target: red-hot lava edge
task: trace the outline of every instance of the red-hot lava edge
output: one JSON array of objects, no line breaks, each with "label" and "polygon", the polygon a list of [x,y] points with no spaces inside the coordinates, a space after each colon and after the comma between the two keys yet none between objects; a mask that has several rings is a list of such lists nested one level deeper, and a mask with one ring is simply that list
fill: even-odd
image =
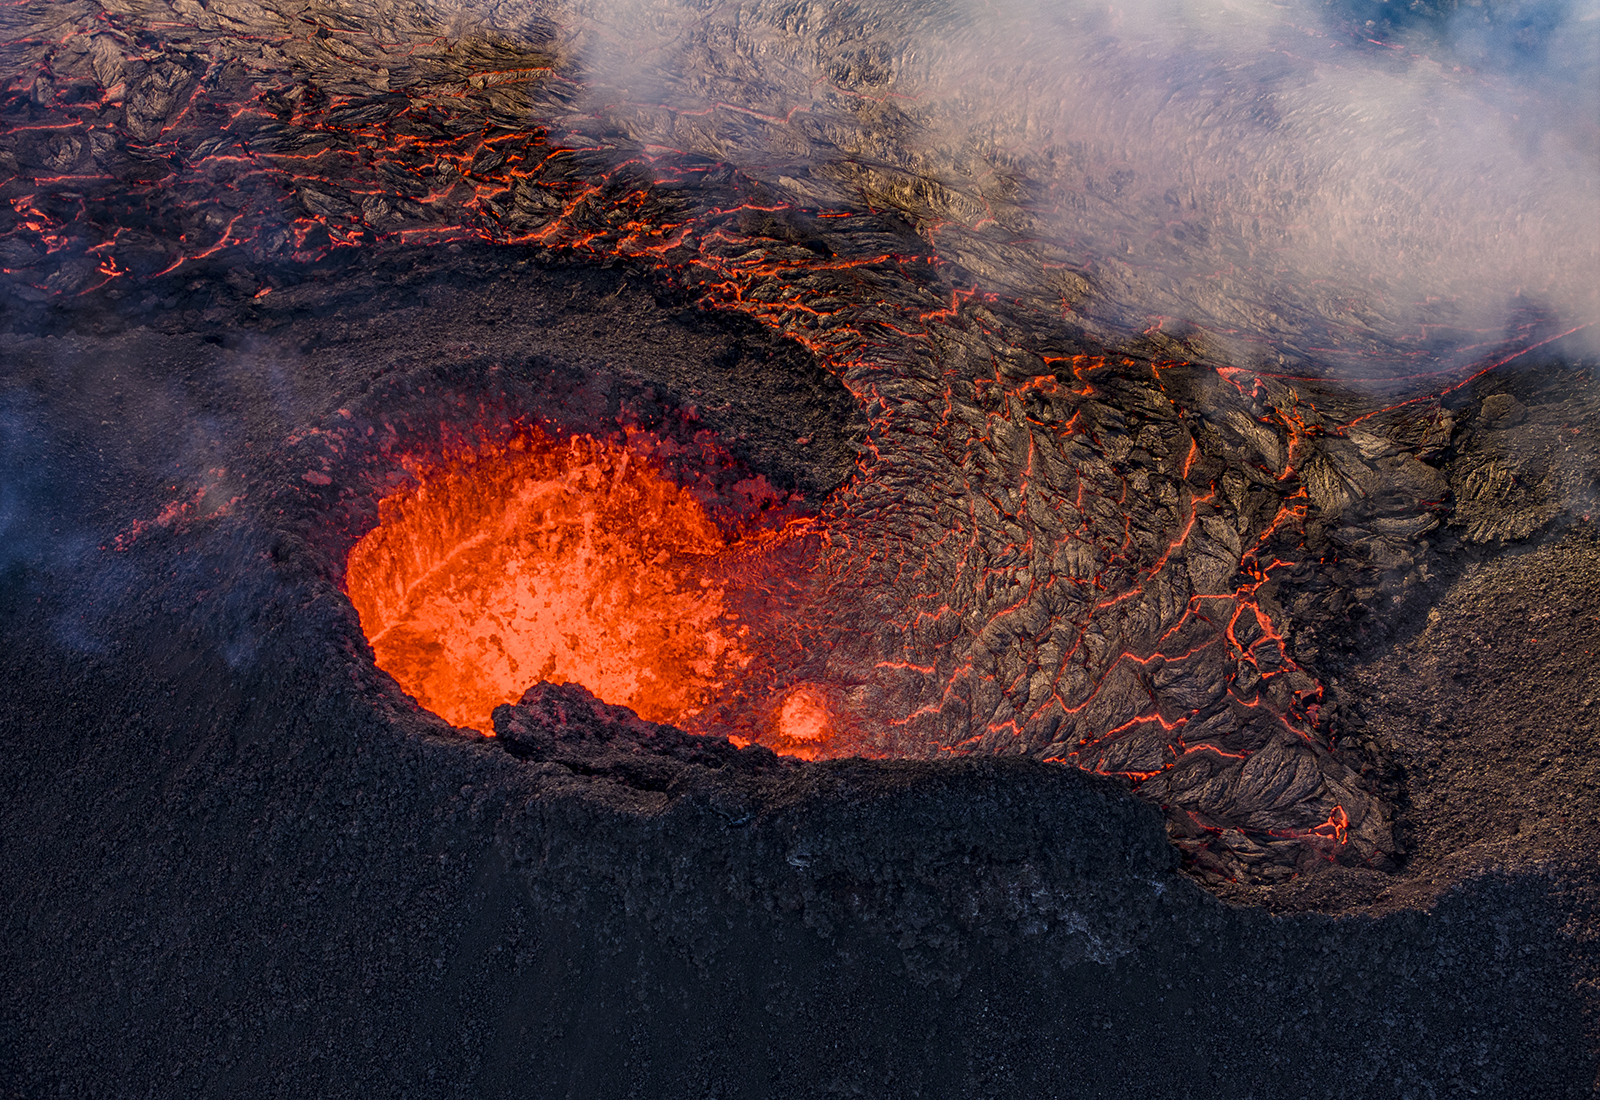
[{"label": "red-hot lava edge", "polygon": [[[750,729],[752,707],[809,729],[826,712],[830,754],[1022,753],[1123,777],[1166,809],[1175,842],[1203,868],[1273,880],[1331,859],[1384,867],[1396,856],[1388,812],[1354,756],[1330,736],[1307,623],[1338,617],[1346,591],[1398,591],[1418,575],[1418,540],[1441,521],[1448,490],[1431,462],[1448,443],[1454,424],[1436,395],[1461,376],[1384,410],[1320,383],[1189,362],[1190,350],[1159,332],[1117,354],[1097,351],[1116,331],[1071,300],[1053,266],[983,223],[939,225],[939,251],[898,216],[842,203],[831,209],[706,157],[629,143],[574,107],[582,93],[551,50],[500,36],[456,37],[418,11],[396,9],[367,25],[319,7],[143,4],[136,14],[91,2],[8,4],[0,263],[10,291],[29,298],[146,296],[153,306],[187,279],[209,279],[237,297],[267,296],[295,265],[335,259],[347,250],[472,241],[642,264],[711,306],[742,311],[807,347],[853,394],[871,421],[857,478],[823,506],[806,535],[804,595],[763,629],[786,640],[762,688],[706,693],[694,721],[709,730]],[[1008,283],[972,278],[946,255],[998,254]],[[790,124],[745,107],[718,105],[727,125],[758,130]],[[352,426],[332,422],[314,440],[332,453],[364,445]],[[1501,349],[1478,370],[1521,352]]]}]

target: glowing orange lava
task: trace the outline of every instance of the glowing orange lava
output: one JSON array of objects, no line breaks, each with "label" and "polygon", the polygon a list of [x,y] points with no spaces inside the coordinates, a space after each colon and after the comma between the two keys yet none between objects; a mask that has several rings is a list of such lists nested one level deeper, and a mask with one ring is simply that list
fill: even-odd
[{"label": "glowing orange lava", "polygon": [[818,691],[808,687],[798,687],[788,693],[776,712],[776,746],[779,751],[805,759],[816,759],[831,740],[833,718],[827,699]]},{"label": "glowing orange lava", "polygon": [[578,682],[607,702],[629,706],[648,720],[683,724],[697,714],[733,674],[749,664],[748,629],[729,608],[724,585],[707,575],[707,564],[730,543],[703,505],[634,448],[581,436],[560,442],[535,435],[447,466],[414,488],[380,502],[380,523],[350,551],[346,584],[379,665],[421,704],[454,724],[492,733],[490,714],[497,704],[515,702],[535,681]]}]

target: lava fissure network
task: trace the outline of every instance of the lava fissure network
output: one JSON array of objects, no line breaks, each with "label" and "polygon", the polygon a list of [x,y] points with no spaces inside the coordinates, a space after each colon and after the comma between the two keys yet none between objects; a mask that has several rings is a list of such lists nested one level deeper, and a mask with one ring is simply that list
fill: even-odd
[{"label": "lava fissure network", "polygon": [[[803,755],[1025,754],[1127,779],[1165,809],[1175,843],[1208,873],[1278,880],[1330,859],[1388,868],[1400,854],[1369,755],[1339,743],[1317,641],[1356,608],[1398,598],[1426,575],[1426,537],[1450,517],[1451,386],[1585,322],[1589,300],[1560,280],[1486,316],[1441,273],[1466,254],[1443,240],[1424,263],[1368,279],[1369,244],[1340,234],[1325,269],[1288,276],[1315,232],[1345,213],[1325,192],[1294,197],[1321,170],[1360,199],[1373,182],[1306,154],[1316,141],[1267,146],[1261,179],[1228,182],[1233,159],[1190,151],[1193,179],[1163,190],[1176,162],[1125,158],[1124,118],[1102,117],[1105,142],[1079,141],[1061,110],[1106,111],[1120,89],[977,109],[986,80],[934,79],[916,56],[938,22],[856,24],[820,7],[753,9],[737,28],[723,8],[560,9],[513,26],[469,6],[30,1],[5,8],[0,258],[8,291],[44,310],[65,298],[140,300],[153,311],[243,308],[346,256],[485,244],[543,261],[624,263],[699,306],[742,312],[804,347],[848,389],[867,424],[854,477],[829,497],[796,503],[747,470],[733,495],[701,494],[659,460],[672,438],[620,424],[610,436],[549,422],[425,470],[385,500],[371,532],[353,532],[347,587],[382,668],[449,722],[488,731],[493,710],[538,682],[574,682],[649,719]],[[1334,69],[1287,52],[1275,73],[1252,75],[1278,121],[1254,117],[1208,37],[1194,73],[1175,72],[1154,141],[1201,116],[1205,94],[1242,142],[1316,113]],[[1455,109],[1477,84],[1390,59],[1384,72]],[[1546,228],[1571,173],[1526,213]],[[1592,223],[1556,249],[1582,260]],[[1375,211],[1378,220],[1406,215],[1409,192]],[[1299,28],[1328,49],[1345,49],[1337,32]],[[1523,178],[1522,168],[1493,175],[1492,193]],[[214,300],[184,297],[204,273]],[[1267,185],[1282,193],[1262,230]],[[994,132],[957,125],[968,108]],[[364,438],[337,420],[326,438]],[[1415,120],[1388,115],[1403,142]],[[1046,54],[1029,38],[1025,70]]]}]

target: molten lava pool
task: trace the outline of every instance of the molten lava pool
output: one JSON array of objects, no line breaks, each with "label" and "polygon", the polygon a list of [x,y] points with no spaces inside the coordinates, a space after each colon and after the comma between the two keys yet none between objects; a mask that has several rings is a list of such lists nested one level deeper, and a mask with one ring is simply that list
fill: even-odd
[{"label": "molten lava pool", "polygon": [[493,707],[514,702],[535,682],[580,683],[605,701],[630,707],[646,719],[683,725],[691,721],[735,673],[749,664],[749,627],[728,601],[726,587],[710,567],[743,535],[737,521],[718,520],[694,494],[672,481],[641,446],[580,436],[560,441],[535,433],[498,448],[455,461],[422,478],[419,485],[381,501],[379,525],[358,542],[348,557],[347,590],[380,666],[424,706],[454,724],[490,733]]}]

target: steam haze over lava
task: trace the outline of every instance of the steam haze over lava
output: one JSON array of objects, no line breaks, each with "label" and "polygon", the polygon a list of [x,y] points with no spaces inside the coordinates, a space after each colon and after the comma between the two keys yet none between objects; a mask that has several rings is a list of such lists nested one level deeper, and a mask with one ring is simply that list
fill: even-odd
[{"label": "steam haze over lava", "polygon": [[[1465,365],[1515,335],[1593,325],[1600,313],[1600,8],[1591,2],[1421,6],[1183,2],[1114,4],[747,4],[689,8],[647,3],[576,5],[571,46],[590,86],[585,104],[620,121],[637,139],[727,160],[804,202],[860,201],[902,211],[928,242],[985,288],[999,289],[1065,268],[1062,301],[1118,331],[1202,328],[1206,351],[1236,364],[1375,380]],[[971,231],[1004,251],[974,255],[955,230]]]}]

